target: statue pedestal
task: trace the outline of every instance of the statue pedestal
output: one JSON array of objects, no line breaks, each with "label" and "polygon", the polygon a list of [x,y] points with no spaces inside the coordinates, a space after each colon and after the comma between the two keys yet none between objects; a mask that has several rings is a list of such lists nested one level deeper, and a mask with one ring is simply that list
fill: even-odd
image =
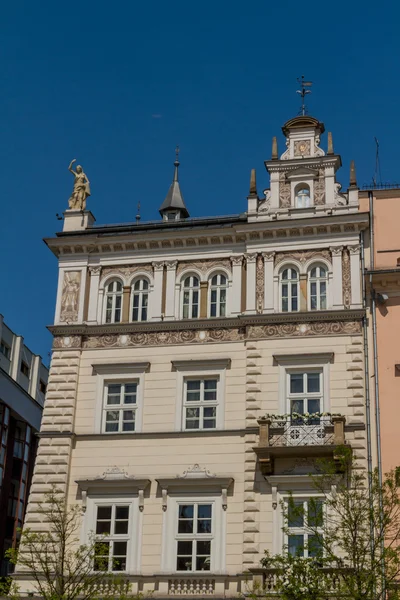
[{"label": "statue pedestal", "polygon": [[92,227],[94,222],[95,222],[95,218],[91,212],[92,211],[67,210],[63,213],[64,219],[63,231],[75,231],[87,229]]}]

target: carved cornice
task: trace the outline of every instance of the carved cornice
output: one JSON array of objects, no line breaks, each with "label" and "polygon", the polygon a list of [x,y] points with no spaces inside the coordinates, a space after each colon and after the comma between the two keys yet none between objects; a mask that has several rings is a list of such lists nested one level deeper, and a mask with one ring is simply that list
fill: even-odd
[{"label": "carved cornice", "polygon": [[337,335],[361,332],[361,321],[365,313],[361,310],[348,310],[344,311],[314,311],[310,312],[269,315],[250,315],[242,317],[208,320],[170,322],[116,324],[96,326],[55,326],[49,328],[55,336],[53,349],[91,348],[130,347],[191,344],[202,343],[235,342],[258,337],[302,337],[322,335]]}]

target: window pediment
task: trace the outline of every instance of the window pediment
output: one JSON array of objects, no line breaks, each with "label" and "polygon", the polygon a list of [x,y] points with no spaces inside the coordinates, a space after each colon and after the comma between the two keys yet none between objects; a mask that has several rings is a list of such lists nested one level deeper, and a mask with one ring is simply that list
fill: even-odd
[{"label": "window pediment", "polygon": [[144,492],[150,483],[150,479],[140,479],[127,473],[116,466],[106,470],[102,475],[91,478],[77,480],[75,481],[81,493],[83,510],[86,510],[87,494],[94,493],[115,492],[118,490],[126,492],[132,491],[138,494],[139,498],[139,508],[142,512],[144,504]]},{"label": "window pediment", "polygon": [[167,511],[167,500],[168,490],[173,492],[181,490],[187,491],[190,490],[198,490],[201,488],[208,492],[216,491],[222,493],[222,504],[225,511],[227,504],[227,493],[228,489],[234,481],[234,478],[228,475],[221,475],[213,474],[205,468],[201,468],[199,464],[195,464],[182,473],[171,477],[161,477],[156,479],[162,491],[162,505],[163,511]]},{"label": "window pediment", "polygon": [[319,174],[317,170],[310,169],[305,167],[299,167],[299,168],[289,171],[286,175],[287,180],[289,180],[289,181],[301,178],[301,179],[308,178],[318,178]]}]

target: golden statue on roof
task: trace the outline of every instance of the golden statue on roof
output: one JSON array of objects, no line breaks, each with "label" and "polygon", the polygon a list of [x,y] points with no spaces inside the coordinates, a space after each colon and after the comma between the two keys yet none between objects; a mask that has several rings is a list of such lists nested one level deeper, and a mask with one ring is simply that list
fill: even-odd
[{"label": "golden statue on roof", "polygon": [[74,185],[72,194],[68,202],[70,210],[78,210],[82,211],[86,210],[86,200],[90,195],[90,183],[86,175],[83,171],[82,166],[78,165],[75,172],[72,167],[76,160],[77,159],[73,159],[69,165],[68,169],[74,176]]}]

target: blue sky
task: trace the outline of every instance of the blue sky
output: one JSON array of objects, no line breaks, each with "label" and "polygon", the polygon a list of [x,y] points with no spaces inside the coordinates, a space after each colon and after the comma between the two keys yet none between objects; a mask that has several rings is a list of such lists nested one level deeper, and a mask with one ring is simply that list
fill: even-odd
[{"label": "blue sky", "polygon": [[92,184],[89,205],[99,224],[134,220],[137,202],[141,202],[143,220],[158,218],[158,208],[166,194],[172,178],[175,144],[181,145],[180,183],[191,216],[238,213],[245,210],[250,168],[257,168],[259,192],[269,184],[262,162],[270,157],[272,135],[278,135],[280,150],[285,148],[280,126],[299,111],[296,78],[303,74],[314,83],[308,111],[332,130],[335,150],[342,155],[343,167],[338,177],[345,189],[348,183],[348,163],[355,158],[359,183],[371,182],[375,160],[374,135],[380,142],[382,180],[400,181],[398,162],[400,67],[398,25],[400,10],[396,2],[335,1],[282,2],[222,0],[182,1],[84,1],[77,3],[43,0],[37,3],[25,1],[5,2],[1,20],[1,157],[0,251],[1,255],[0,311],[9,325],[24,337],[31,349],[47,360],[52,338],[45,328],[53,320],[58,262],[41,241],[62,227],[55,215],[65,210],[73,181],[66,168],[73,157],[82,164]]}]

